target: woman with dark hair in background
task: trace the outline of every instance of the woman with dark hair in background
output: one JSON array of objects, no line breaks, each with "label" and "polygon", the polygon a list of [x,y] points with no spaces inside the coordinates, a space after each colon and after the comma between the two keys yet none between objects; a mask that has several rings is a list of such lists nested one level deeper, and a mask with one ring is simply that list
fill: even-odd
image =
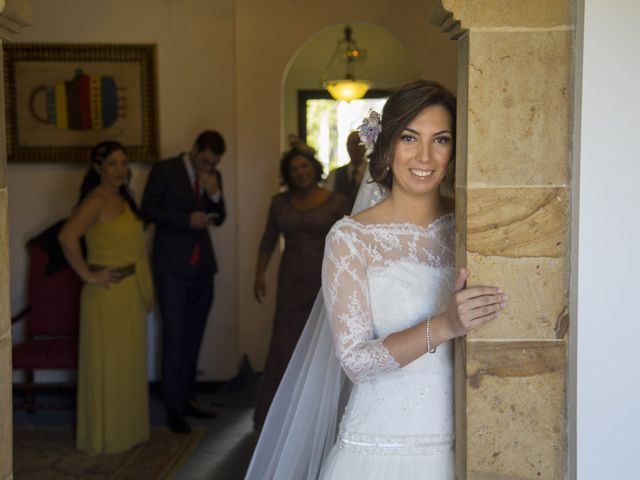
[{"label": "woman with dark hair in background", "polygon": [[[151,306],[152,294],[151,280],[144,244],[143,223],[139,217],[138,210],[127,186],[130,174],[125,148],[119,142],[107,141],[93,147],[90,167],[81,186],[80,200],[72,215],[60,232],[59,239],[66,259],[84,282],[81,299],[77,408],[77,423],[76,442],[77,448],[91,455],[121,452],[147,440],[149,435],[147,364],[147,314]],[[87,258],[83,258],[80,241],[84,235],[87,246]]]},{"label": "woman with dark hair in background", "polygon": [[323,169],[312,149],[298,139],[293,139],[290,149],[283,155],[280,165],[281,184],[288,190],[273,196],[266,227],[259,250],[254,287],[254,296],[261,304],[266,292],[265,272],[280,235],[284,234],[285,246],[279,269],[276,309],[270,346],[264,373],[259,391],[254,419],[255,429],[261,428],[273,397],[310,312],[320,287],[322,258],[325,237],[332,225],[348,212],[348,198],[320,187]]}]

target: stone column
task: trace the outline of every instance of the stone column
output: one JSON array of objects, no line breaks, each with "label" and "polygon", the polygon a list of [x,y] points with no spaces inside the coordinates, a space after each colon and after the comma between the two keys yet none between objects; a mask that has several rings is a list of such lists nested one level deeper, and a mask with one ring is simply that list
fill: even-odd
[{"label": "stone column", "polygon": [[[12,384],[11,351],[11,313],[9,303],[9,273],[8,218],[6,170],[6,153],[4,99],[4,73],[2,53],[0,48],[0,104],[1,109],[0,120],[0,479],[12,479]],[[9,40],[24,27],[30,24],[31,16],[31,9],[29,3],[25,0],[0,0],[0,47],[4,41]]]},{"label": "stone column", "polygon": [[458,42],[458,127],[456,209],[458,266],[467,266],[470,272],[469,285],[499,285],[509,296],[509,305],[497,320],[456,343],[456,454],[458,479],[563,479],[566,471],[566,398],[569,267],[568,263],[570,210],[569,170],[571,157],[573,40],[575,11],[573,0],[532,0],[521,2],[498,0],[440,0],[431,20]]}]

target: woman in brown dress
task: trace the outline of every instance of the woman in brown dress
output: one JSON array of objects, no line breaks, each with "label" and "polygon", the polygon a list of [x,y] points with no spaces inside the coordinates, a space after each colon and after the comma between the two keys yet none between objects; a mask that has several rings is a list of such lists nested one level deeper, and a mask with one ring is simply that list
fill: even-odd
[{"label": "woman in brown dress", "polygon": [[285,246],[279,269],[276,309],[270,346],[262,382],[259,390],[254,419],[255,429],[261,428],[272,400],[312,308],[321,284],[321,270],[325,236],[336,221],[348,213],[348,197],[321,187],[322,167],[311,149],[302,143],[295,143],[283,156],[280,166],[281,182],[288,190],[273,196],[266,227],[259,250],[254,287],[255,298],[261,303],[266,293],[265,272],[280,235],[284,234]]}]

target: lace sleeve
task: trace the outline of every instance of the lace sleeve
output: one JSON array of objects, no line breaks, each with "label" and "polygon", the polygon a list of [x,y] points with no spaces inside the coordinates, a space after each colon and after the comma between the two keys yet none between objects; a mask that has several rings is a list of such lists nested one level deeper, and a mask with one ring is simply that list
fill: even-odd
[{"label": "lace sleeve", "polygon": [[354,237],[338,228],[333,228],[327,237],[322,276],[323,294],[337,355],[341,365],[348,377],[355,383],[368,381],[380,375],[399,369],[399,365],[382,343],[383,339],[374,338],[373,327],[366,268],[362,252],[363,248]]}]

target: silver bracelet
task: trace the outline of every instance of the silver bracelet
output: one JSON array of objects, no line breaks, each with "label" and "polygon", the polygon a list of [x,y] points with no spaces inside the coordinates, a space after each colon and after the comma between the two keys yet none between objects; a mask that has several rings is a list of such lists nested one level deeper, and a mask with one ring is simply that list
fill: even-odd
[{"label": "silver bracelet", "polygon": [[428,317],[426,321],[426,339],[427,353],[428,353],[432,354],[436,352],[436,347],[431,348],[431,335],[430,324],[432,317]]}]

